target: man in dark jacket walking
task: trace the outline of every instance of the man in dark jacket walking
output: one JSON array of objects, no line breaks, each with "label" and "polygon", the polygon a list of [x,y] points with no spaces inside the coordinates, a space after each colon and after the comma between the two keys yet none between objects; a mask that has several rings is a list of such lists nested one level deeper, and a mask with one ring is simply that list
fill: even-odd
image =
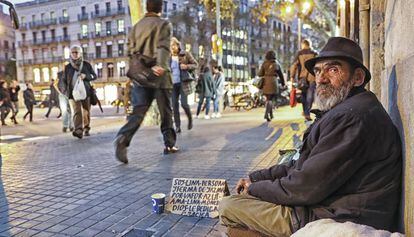
[{"label": "man in dark jacket walking", "polygon": [[55,81],[53,78],[51,81],[50,88],[49,101],[47,114],[46,112],[45,117],[48,118],[53,107],[57,107],[59,109],[59,113],[57,117],[58,118],[60,118],[62,114],[62,112],[59,106],[59,100],[58,93],[54,85]]},{"label": "man in dark jacket walking", "polygon": [[364,89],[371,77],[370,73],[363,63],[361,48],[354,41],[340,37],[330,38],[318,57],[307,61],[304,66],[316,77],[316,103],[320,110],[315,121],[305,133],[299,159],[288,163],[278,165],[251,173],[248,178],[239,180],[237,191],[243,194],[223,198],[219,208],[222,222],[229,227],[246,227],[271,236],[288,236],[311,221],[326,218],[330,218],[340,222],[348,221],[371,226],[378,229],[392,230],[398,209],[401,192],[402,154],[401,141],[397,130],[387,113],[374,94]]},{"label": "man in dark jacket walking", "polygon": [[29,121],[32,122],[33,120],[33,107],[36,103],[34,94],[33,89],[33,87],[31,83],[26,83],[26,85],[27,89],[25,90],[23,94],[25,106],[26,106],[27,112],[23,117],[24,121],[28,115],[29,117]]},{"label": "man in dark jacket walking", "polygon": [[291,81],[293,82],[297,72],[298,76],[298,87],[301,91],[302,102],[303,110],[303,114],[306,120],[311,121],[310,112],[311,108],[314,101],[314,97],[316,85],[314,76],[305,68],[305,62],[310,59],[314,58],[317,53],[310,49],[310,42],[307,40],[302,40],[302,48],[297,54],[293,63],[291,67]]},{"label": "man in dark jacket walking", "polygon": [[139,53],[151,58],[156,58],[156,65],[151,68],[152,72],[160,83],[157,88],[146,87],[133,80],[131,91],[131,103],[133,107],[132,114],[129,115],[127,123],[120,129],[114,142],[116,159],[124,163],[128,163],[127,154],[127,149],[135,133],[139,128],[146,113],[155,98],[160,112],[161,122],[161,131],[163,135],[164,143],[164,154],[175,153],[179,149],[175,147],[176,139],[176,134],[173,128],[171,100],[172,88],[173,88],[170,70],[170,44],[172,32],[172,25],[166,20],[160,18],[163,4],[163,0],[147,0],[146,4],[147,12],[145,16],[133,27],[128,36],[128,51],[129,55]]}]

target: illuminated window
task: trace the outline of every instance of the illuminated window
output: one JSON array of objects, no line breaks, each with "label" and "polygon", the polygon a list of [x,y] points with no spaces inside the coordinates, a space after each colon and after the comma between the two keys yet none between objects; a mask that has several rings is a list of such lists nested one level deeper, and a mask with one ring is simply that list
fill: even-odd
[{"label": "illuminated window", "polygon": [[102,63],[99,63],[95,64],[95,71],[97,72],[97,76],[98,78],[102,78],[102,71],[103,65]]},{"label": "illuminated window", "polygon": [[86,37],[88,33],[88,25],[84,24],[81,26],[82,37],[83,36],[85,36]]},{"label": "illuminated window", "polygon": [[49,68],[42,68],[43,78],[44,82],[49,82],[50,79]]},{"label": "illuminated window", "polygon": [[98,37],[99,36],[102,29],[102,26],[100,22],[96,22],[95,25],[95,33]]},{"label": "illuminated window", "polygon": [[53,79],[57,79],[57,74],[59,70],[58,67],[52,67],[51,72],[52,70],[52,77]]},{"label": "illuminated window", "polygon": [[39,81],[40,83],[40,69],[38,68],[34,68],[33,71],[34,77],[34,81],[38,83]]},{"label": "illuminated window", "polygon": [[65,59],[69,59],[70,55],[70,49],[67,45],[65,48],[64,46],[64,57]]},{"label": "illuminated window", "polygon": [[114,76],[114,67],[113,63],[108,63],[107,66],[107,77],[110,78]]},{"label": "illuminated window", "polygon": [[62,12],[62,16],[66,18],[67,16],[68,18],[68,14],[67,9],[63,9]]},{"label": "illuminated window", "polygon": [[125,20],[121,19],[117,21],[118,25],[117,23],[118,27],[118,32],[124,32],[125,24],[124,26],[124,21]]},{"label": "illuminated window", "polygon": [[126,65],[125,61],[120,61],[122,62],[118,62],[117,65],[117,69],[119,73],[119,77],[122,77],[126,75],[125,69]]}]

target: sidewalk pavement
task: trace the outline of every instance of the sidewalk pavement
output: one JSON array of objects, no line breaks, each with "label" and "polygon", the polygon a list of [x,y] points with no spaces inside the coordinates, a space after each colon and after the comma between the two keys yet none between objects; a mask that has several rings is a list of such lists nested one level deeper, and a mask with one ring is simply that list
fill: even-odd
[{"label": "sidewalk pavement", "polygon": [[224,229],[216,219],[189,217],[165,213],[161,215],[153,214],[150,195],[159,192],[169,194],[172,178],[178,177],[197,178],[217,178],[226,179],[232,190],[239,178],[247,176],[250,171],[267,167],[277,162],[279,149],[292,148],[300,139],[306,126],[301,116],[300,108],[282,107],[275,112],[275,118],[270,124],[263,121],[263,109],[256,109],[246,112],[227,112],[222,119],[196,120],[192,131],[183,130],[178,136],[177,145],[182,149],[179,153],[163,156],[162,137],[158,127],[144,127],[135,135],[128,152],[130,162],[127,166],[115,161],[112,141],[119,126],[110,124],[86,139],[78,140],[66,135],[57,135],[45,140],[16,142],[1,147],[3,163],[0,187],[0,236],[120,236],[132,227],[157,236],[221,236],[220,230]]}]

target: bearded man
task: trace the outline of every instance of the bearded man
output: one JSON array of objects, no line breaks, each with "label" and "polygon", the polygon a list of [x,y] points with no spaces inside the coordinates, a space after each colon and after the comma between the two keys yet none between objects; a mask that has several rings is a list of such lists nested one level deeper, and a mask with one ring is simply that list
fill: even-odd
[{"label": "bearded man", "polygon": [[364,66],[361,48],[354,41],[340,37],[333,37],[328,40],[318,57],[306,61],[305,66],[316,78],[316,103],[319,108],[316,121],[305,132],[298,160],[253,172],[247,178],[239,180],[236,189],[239,194],[223,198],[219,206],[220,217],[223,224],[228,226],[230,236],[241,236],[240,232],[253,230],[271,236],[288,236],[308,223],[319,219],[330,218],[340,222],[348,221],[371,226],[378,229],[393,231],[401,193],[402,155],[401,141],[397,130],[387,113],[374,94],[364,89],[371,77],[369,70]]}]

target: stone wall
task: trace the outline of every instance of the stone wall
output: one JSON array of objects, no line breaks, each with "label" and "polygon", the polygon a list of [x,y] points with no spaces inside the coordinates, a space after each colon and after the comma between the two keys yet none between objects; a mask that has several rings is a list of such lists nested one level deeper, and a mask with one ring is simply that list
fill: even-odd
[{"label": "stone wall", "polygon": [[404,191],[403,204],[401,209],[404,214],[404,226],[400,226],[400,231],[405,231],[406,236],[414,236],[414,65],[414,47],[412,46],[414,33],[414,1],[410,0],[387,0],[385,10],[384,39],[385,37],[384,52],[384,59],[385,69],[382,74],[381,83],[381,100],[399,130],[403,142],[404,162]]}]

